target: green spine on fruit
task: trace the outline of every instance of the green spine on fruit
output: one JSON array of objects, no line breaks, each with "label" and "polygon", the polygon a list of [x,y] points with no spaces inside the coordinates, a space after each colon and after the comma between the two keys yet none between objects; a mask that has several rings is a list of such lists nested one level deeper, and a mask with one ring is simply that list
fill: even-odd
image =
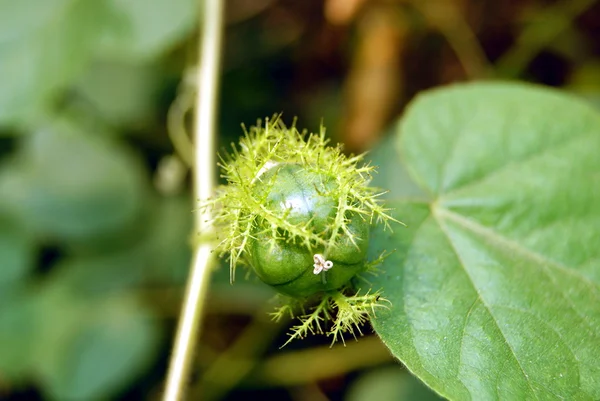
[{"label": "green spine on fruit", "polygon": [[329,147],[323,127],[319,134],[300,133],[293,124],[289,129],[277,117],[249,129],[239,145],[221,164],[227,184],[219,187],[216,197],[204,205],[214,207],[214,223],[222,236],[216,249],[222,254],[229,253],[232,282],[235,275],[235,269],[242,262],[251,266],[260,279],[284,294],[294,297],[305,297],[342,288],[356,275],[366,268],[365,256],[368,244],[369,226],[377,221],[387,225],[391,218],[377,201],[378,193],[368,186],[373,170],[372,166],[362,164],[362,156],[345,156],[339,147]]}]

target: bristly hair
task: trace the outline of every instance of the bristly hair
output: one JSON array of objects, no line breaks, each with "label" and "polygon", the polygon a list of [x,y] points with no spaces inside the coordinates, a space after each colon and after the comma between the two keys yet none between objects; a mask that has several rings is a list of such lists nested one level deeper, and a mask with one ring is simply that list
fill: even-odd
[{"label": "bristly hair", "polygon": [[273,320],[279,320],[283,315],[288,314],[299,319],[299,324],[291,327],[287,340],[280,348],[284,347],[294,340],[304,338],[309,334],[323,334],[332,337],[331,345],[340,340],[345,344],[343,333],[350,333],[355,339],[363,334],[361,327],[371,318],[375,317],[377,309],[388,309],[390,302],[382,296],[379,290],[373,293],[369,291],[363,294],[358,290],[354,295],[348,296],[339,291],[334,291],[324,294],[317,305],[295,317],[291,305],[284,305],[271,314]]},{"label": "bristly hair", "polygon": [[[363,162],[364,155],[343,155],[341,145],[331,146],[325,136],[325,129],[322,125],[318,134],[298,131],[294,122],[287,128],[278,115],[265,119],[264,126],[259,119],[257,125],[247,129],[243,126],[245,135],[238,146],[232,145],[232,152],[221,157],[219,165],[227,184],[218,187],[214,198],[205,202],[200,206],[213,208],[213,223],[222,237],[216,248],[220,255],[229,253],[231,281],[235,280],[235,267],[247,256],[249,240],[260,230],[268,231],[271,245],[282,239],[299,244],[310,249],[316,246],[335,247],[342,236],[355,244],[355,235],[349,228],[349,217],[351,211],[370,223],[377,222],[389,227],[389,221],[395,221],[377,199],[384,193],[368,186],[375,168]],[[336,214],[324,231],[316,232],[310,221],[294,224],[289,221],[286,213],[270,210],[264,206],[266,194],[258,195],[253,189],[255,181],[261,181],[262,174],[271,167],[284,163],[296,163],[307,171],[329,177],[337,183],[324,195],[338,200]]]}]

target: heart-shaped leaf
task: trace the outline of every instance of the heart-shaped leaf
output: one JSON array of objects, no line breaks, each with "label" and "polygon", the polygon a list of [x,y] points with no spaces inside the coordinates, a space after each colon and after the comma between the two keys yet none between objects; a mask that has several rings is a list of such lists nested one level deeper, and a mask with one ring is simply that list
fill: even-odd
[{"label": "heart-shaped leaf", "polygon": [[371,241],[371,255],[394,249],[372,287],[381,288],[393,305],[374,319],[374,327],[387,346],[410,370],[440,394],[453,400],[600,400],[600,140],[600,115],[582,102],[552,90],[516,84],[490,83],[459,85],[423,94],[409,107],[398,128],[393,147],[383,145],[374,161],[381,166],[377,186],[391,188],[387,204],[395,210],[395,217],[407,223],[408,229],[398,226],[392,234],[376,228]]}]

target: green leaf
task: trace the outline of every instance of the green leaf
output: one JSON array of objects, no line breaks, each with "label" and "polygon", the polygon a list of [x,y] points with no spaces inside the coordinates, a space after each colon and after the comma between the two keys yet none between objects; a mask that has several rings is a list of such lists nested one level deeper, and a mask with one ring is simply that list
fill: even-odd
[{"label": "green leaf", "polygon": [[193,241],[193,227],[194,205],[191,201],[192,197],[188,192],[181,195],[161,197],[153,211],[153,218],[147,229],[148,237],[144,246],[148,251],[149,260],[144,271],[146,278],[163,283],[182,284],[186,281],[189,271]]},{"label": "green leaf", "polygon": [[124,229],[138,218],[143,207],[147,184],[142,167],[133,155],[108,138],[80,132],[79,128],[63,121],[50,125],[26,138],[25,145],[10,163],[0,171],[0,193],[4,194],[0,202],[4,203],[35,232],[61,240],[89,241]]},{"label": "green leaf", "polygon": [[92,108],[102,119],[116,125],[128,125],[140,129],[140,125],[147,121],[154,122],[153,118],[157,113],[156,97],[159,93],[160,81],[158,67],[145,64],[122,62],[99,61],[92,64],[88,70],[81,78],[77,84],[76,91]]},{"label": "green leaf", "polygon": [[[395,139],[395,150],[380,153],[375,162],[381,165],[378,185],[395,188],[387,204],[396,209],[394,216],[408,224],[408,228],[397,226],[392,234],[376,228],[373,233],[371,255],[377,255],[384,249],[397,251],[385,261],[384,272],[374,280],[373,288],[381,287],[393,306],[374,320],[374,327],[390,350],[415,374],[443,396],[458,400],[537,400],[600,400],[600,245],[600,115],[585,103],[558,92],[538,87],[504,83],[456,85],[421,95],[407,110]],[[397,177],[411,177],[414,183],[405,195],[395,185]]]},{"label": "green leaf", "polygon": [[150,2],[143,0],[22,0],[18,1],[0,0],[0,124],[26,125],[44,116],[57,97],[84,72],[91,59],[95,57],[118,57],[124,60],[138,60],[158,56],[183,39],[192,31],[197,22],[196,11],[198,3],[194,0],[163,0]]},{"label": "green leaf", "polygon": [[39,310],[43,312],[39,318],[40,329],[35,340],[36,362],[32,367],[43,385],[44,391],[50,395],[50,399],[63,400],[90,400],[105,399],[121,390],[144,370],[156,356],[157,344],[160,336],[156,322],[148,310],[128,296],[123,295],[119,297],[112,294],[105,300],[93,300],[80,297],[68,292],[65,287],[46,288],[46,291],[37,300]]},{"label": "green leaf", "polygon": [[103,19],[106,11],[103,1],[57,0],[40,1],[36,0],[24,0],[20,1],[0,0],[0,122],[5,123],[25,122],[39,115],[53,96],[83,70],[89,57],[94,52],[98,34],[98,25]]},{"label": "green leaf", "polygon": [[[81,247],[77,248],[77,254],[63,258],[53,268],[57,282],[85,298],[104,298],[110,294],[138,289],[149,285],[184,284],[188,274],[191,255],[190,236],[193,221],[191,196],[186,194],[181,196],[159,198],[153,204],[152,213],[148,215],[135,241],[124,247],[117,247],[113,244],[91,248]],[[119,235],[119,244],[127,241]]]},{"label": "green leaf", "polygon": [[35,303],[33,298],[20,294],[14,295],[9,298],[1,300],[0,307],[0,375],[6,380],[10,382],[16,381],[25,376],[36,359],[36,352],[34,348],[39,330],[39,316],[37,312]]},{"label": "green leaf", "polygon": [[20,226],[13,221],[0,215],[0,303],[6,297],[18,289],[20,284],[34,265],[35,249],[35,245],[34,241],[24,228]]},{"label": "green leaf", "polygon": [[151,259],[148,251],[137,245],[128,248],[122,251],[109,250],[99,254],[64,258],[53,268],[56,270],[55,279],[59,285],[67,288],[83,298],[89,299],[106,297],[118,292],[130,291],[135,288],[139,288],[144,282]]},{"label": "green leaf", "polygon": [[150,3],[145,0],[106,0],[111,10],[111,29],[107,29],[102,38],[102,50],[106,55],[129,59],[146,58],[156,56],[184,38],[196,25],[197,19],[198,0],[155,0]]}]

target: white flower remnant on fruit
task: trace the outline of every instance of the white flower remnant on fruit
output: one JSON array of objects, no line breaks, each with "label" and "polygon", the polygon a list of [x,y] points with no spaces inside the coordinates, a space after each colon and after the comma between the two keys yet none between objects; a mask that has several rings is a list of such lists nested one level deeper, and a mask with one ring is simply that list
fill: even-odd
[{"label": "white flower remnant on fruit", "polygon": [[333,267],[333,262],[331,261],[325,260],[325,258],[320,254],[315,254],[314,257],[314,268],[313,273],[316,275],[320,273],[322,271],[327,271]]}]

